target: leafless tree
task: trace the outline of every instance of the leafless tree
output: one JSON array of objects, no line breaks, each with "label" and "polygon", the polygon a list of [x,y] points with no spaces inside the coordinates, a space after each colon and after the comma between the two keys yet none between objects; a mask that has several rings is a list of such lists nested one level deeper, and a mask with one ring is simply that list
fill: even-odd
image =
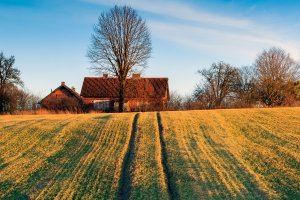
[{"label": "leafless tree", "polygon": [[175,91],[171,91],[170,93],[170,97],[168,102],[167,103],[167,110],[173,110],[171,111],[178,110],[182,110],[183,104],[183,98],[179,93]]},{"label": "leafless tree", "polygon": [[37,110],[38,106],[38,101],[39,103],[40,98],[27,91],[25,91],[21,88],[19,88],[13,84],[7,84],[5,87],[5,93],[1,94],[0,97],[3,101],[4,102],[3,107],[3,113],[7,113],[14,114],[19,113],[25,111],[29,111],[29,112]]},{"label": "leafless tree", "polygon": [[20,71],[16,68],[14,67],[15,59],[12,55],[10,58],[6,58],[3,53],[2,51],[0,54],[0,113],[7,112],[6,108],[8,107],[9,95],[10,91],[9,91],[13,84],[14,85],[18,85],[22,86],[23,84],[20,77]]},{"label": "leafless tree", "polygon": [[264,50],[257,58],[254,65],[256,69],[258,78],[258,82],[259,96],[263,103],[268,106],[280,105],[284,104],[284,102],[290,94],[294,86],[295,81],[299,80],[299,65],[284,49],[274,47],[267,50]]},{"label": "leafless tree", "polygon": [[94,28],[94,33],[92,36],[92,41],[88,51],[87,55],[93,65],[92,69],[93,69],[98,73],[108,73],[119,78],[119,111],[123,113],[124,97],[124,89],[126,86],[126,78],[134,72],[138,72],[146,67],[147,61],[151,54],[151,45],[150,32],[146,24],[145,20],[142,19],[133,8],[126,6],[115,6],[108,11],[103,13],[99,16],[98,21]]},{"label": "leafless tree", "polygon": [[196,89],[195,94],[199,96],[195,98],[197,98],[201,97],[201,99],[206,99],[208,108],[220,108],[224,102],[225,98],[227,97],[228,98],[231,93],[234,92],[234,88],[238,77],[238,70],[230,65],[223,62],[218,62],[220,63],[214,63],[212,64],[210,69],[206,69],[200,70],[197,72],[204,78],[204,82],[199,88],[199,85]]},{"label": "leafless tree", "polygon": [[182,106],[184,110],[192,110],[194,106],[194,99],[192,95],[185,95],[183,98]]},{"label": "leafless tree", "polygon": [[214,96],[212,91],[208,83],[203,83],[201,84],[197,84],[194,90],[193,96],[194,98],[197,103],[197,109],[212,109],[213,107],[214,100]]},{"label": "leafless tree", "polygon": [[299,80],[297,81],[296,81],[294,85],[295,85],[294,88],[294,93],[297,101],[300,101],[300,80]]},{"label": "leafless tree", "polygon": [[28,91],[19,89],[18,94],[16,98],[18,99],[18,110],[21,111],[33,111],[38,109],[38,104],[41,98]]},{"label": "leafless tree", "polygon": [[257,83],[257,79],[256,75],[255,70],[253,67],[249,66],[245,66],[238,69],[239,73],[235,88],[236,96],[235,106],[238,107],[250,107],[254,105],[257,99],[257,89],[256,87]]}]

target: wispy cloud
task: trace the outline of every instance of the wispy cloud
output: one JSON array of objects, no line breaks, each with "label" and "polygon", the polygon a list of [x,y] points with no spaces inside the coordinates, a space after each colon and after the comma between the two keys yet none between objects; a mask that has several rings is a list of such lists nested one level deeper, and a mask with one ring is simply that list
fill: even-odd
[{"label": "wispy cloud", "polygon": [[133,0],[129,1],[123,0],[114,0],[116,1],[108,0],[83,0],[83,1],[97,4],[108,5],[116,5],[114,4],[128,5],[132,6],[137,9],[152,13],[154,13],[171,17],[179,19],[210,24],[215,25],[224,26],[228,26],[238,28],[246,28],[250,26],[252,22],[248,20],[231,18],[232,17],[226,17],[213,14],[202,11],[200,12],[185,4],[179,3],[172,1],[161,1],[157,0],[149,1]]},{"label": "wispy cloud", "polygon": [[264,48],[275,46],[281,47],[285,49],[295,57],[300,57],[300,52],[292,39],[288,40],[282,38],[279,32],[278,32],[267,25],[245,18],[238,19],[230,16],[224,16],[214,13],[210,13],[197,9],[185,4],[172,1],[159,1],[157,0],[149,2],[136,0],[129,1],[121,0],[112,1],[108,0],[82,0],[86,2],[105,5],[126,4],[131,6],[139,10],[158,15],[162,15],[174,19],[179,19],[185,21],[186,23],[179,22],[175,20],[171,23],[170,22],[149,20],[148,21],[154,36],[162,38],[184,46],[199,49],[205,49],[209,51],[222,53],[225,54],[233,53],[237,56],[251,57],[252,58]]},{"label": "wispy cloud", "polygon": [[242,54],[245,56],[254,56],[260,51],[264,48],[274,46],[281,47],[289,51],[294,56],[300,55],[298,49],[294,45],[286,41],[284,42],[277,38],[271,34],[267,35],[264,34],[260,35],[254,35],[241,32],[236,32],[228,30],[221,30],[204,27],[203,28],[194,26],[184,25],[174,23],[170,23],[154,21],[149,21],[149,24],[153,33],[157,36],[187,46],[197,49],[206,49],[213,52]]}]

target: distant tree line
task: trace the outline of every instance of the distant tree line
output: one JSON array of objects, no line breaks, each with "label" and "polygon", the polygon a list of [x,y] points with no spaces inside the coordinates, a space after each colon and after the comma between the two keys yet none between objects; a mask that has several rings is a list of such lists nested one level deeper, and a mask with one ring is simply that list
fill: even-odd
[{"label": "distant tree line", "polygon": [[[215,109],[224,108],[261,107],[290,106],[300,106],[300,64],[293,59],[285,50],[273,47],[262,52],[256,59],[253,65],[238,68],[224,62],[213,63],[208,69],[204,69],[197,71],[201,78],[200,83],[196,85],[192,95],[183,96],[175,91],[170,91],[170,99],[167,105],[167,110]],[[13,56],[6,58],[2,51],[0,54],[0,114],[10,113],[11,114],[26,111],[32,111],[37,109],[40,98],[23,89],[24,84],[20,77],[20,70],[14,67],[15,59]],[[70,109],[70,105],[73,109],[75,103],[69,102],[63,105],[64,110],[78,112],[78,110]]]},{"label": "distant tree line", "polygon": [[23,111],[33,110],[37,109],[39,98],[31,93],[27,92],[23,89],[23,83],[20,77],[20,70],[14,67],[15,59],[13,56],[6,58],[2,51],[0,54],[0,114],[10,113],[11,114]]},{"label": "distant tree line", "polygon": [[205,109],[228,108],[255,107],[293,106],[300,106],[300,65],[283,49],[274,47],[267,50],[264,50],[256,59],[253,66],[249,66],[238,68],[224,62],[213,63],[209,69],[204,69],[197,71],[201,77],[201,82],[196,86],[192,95],[183,97],[176,92],[171,92],[167,110]]}]

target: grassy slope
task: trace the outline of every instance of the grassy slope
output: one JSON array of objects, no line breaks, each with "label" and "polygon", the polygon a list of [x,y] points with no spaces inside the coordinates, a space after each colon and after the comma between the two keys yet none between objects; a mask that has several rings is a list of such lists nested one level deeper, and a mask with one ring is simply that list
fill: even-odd
[{"label": "grassy slope", "polygon": [[171,181],[181,199],[191,199],[201,197],[207,199],[242,198],[253,199],[276,198],[284,198],[295,199],[300,197],[299,183],[300,175],[300,154],[299,150],[300,138],[300,130],[299,126],[300,118],[300,108],[282,108],[280,109],[255,109],[233,110],[200,111],[180,112],[170,112],[162,113],[163,124],[165,131],[165,136],[168,152],[168,156],[172,177]]},{"label": "grassy slope", "polygon": [[143,113],[138,115],[137,121],[135,129],[136,129],[134,141],[134,145],[132,147],[132,153],[130,156],[130,163],[129,167],[130,179],[130,193],[128,197],[130,199],[167,199],[168,197],[167,189],[161,161],[161,156],[158,126],[155,113]]},{"label": "grassy slope", "polygon": [[122,162],[125,152],[125,147],[128,143],[128,132],[131,130],[132,114],[123,114],[121,115],[78,115],[38,116],[34,119],[35,123],[25,117],[18,119],[11,118],[11,119],[2,120],[0,132],[1,142],[1,168],[0,175],[1,179],[0,188],[0,197],[5,199],[9,198],[13,199],[18,198],[56,198],[63,199],[71,197],[76,198],[116,198],[119,185],[119,180]]},{"label": "grassy slope", "polygon": [[95,115],[52,115],[30,116],[0,116],[0,198],[52,198],[65,199],[69,198],[102,199],[114,199],[118,198],[129,199],[166,199],[170,198],[187,199],[230,199],[234,198],[243,199],[286,198],[295,199],[300,197],[299,185],[300,173],[300,130],[299,126],[300,118],[300,108],[281,108],[277,109],[250,109],[176,112],[146,113],[105,114]]}]

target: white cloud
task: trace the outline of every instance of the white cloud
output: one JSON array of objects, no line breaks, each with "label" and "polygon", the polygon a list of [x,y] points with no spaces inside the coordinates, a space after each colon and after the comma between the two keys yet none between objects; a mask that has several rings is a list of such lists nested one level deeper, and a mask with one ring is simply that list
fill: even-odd
[{"label": "white cloud", "polygon": [[183,20],[188,23],[184,23],[175,22],[171,23],[169,22],[148,20],[152,32],[155,37],[159,37],[190,48],[206,50],[213,52],[219,52],[220,55],[233,53],[237,56],[251,57],[252,58],[256,56],[262,49],[274,46],[286,49],[292,56],[296,58],[300,57],[299,47],[295,41],[291,40],[282,39],[280,33],[272,29],[266,25],[262,25],[249,19],[238,19],[213,13],[208,13],[191,7],[182,3],[177,3],[173,1],[161,1],[157,0],[151,1],[147,1],[133,0],[129,2],[125,0],[117,0],[113,1],[109,0],[82,0],[86,2],[111,6],[117,4],[126,4],[132,6],[137,9],[151,13],[166,16],[170,18]]},{"label": "white cloud", "polygon": [[213,25],[226,26],[237,28],[245,28],[251,26],[252,22],[248,20],[231,18],[231,17],[220,16],[218,15],[196,10],[189,6],[181,3],[177,3],[173,1],[165,1],[155,0],[149,1],[133,0],[129,1],[123,0],[83,0],[83,1],[97,4],[108,5],[112,6],[117,4],[134,6],[133,7],[137,9],[148,12],[167,16],[179,19],[197,22],[205,23]]},{"label": "white cloud", "polygon": [[182,45],[196,49],[204,49],[213,53],[219,53],[219,55],[232,53],[237,56],[251,57],[252,58],[256,56],[262,49],[274,46],[284,48],[294,56],[300,55],[298,49],[292,44],[288,42],[284,42],[274,37],[266,35],[262,35],[254,36],[246,32],[234,32],[229,29],[225,30],[221,30],[204,27],[199,27],[169,23],[153,21],[149,21],[149,25],[155,37],[160,37]]}]

